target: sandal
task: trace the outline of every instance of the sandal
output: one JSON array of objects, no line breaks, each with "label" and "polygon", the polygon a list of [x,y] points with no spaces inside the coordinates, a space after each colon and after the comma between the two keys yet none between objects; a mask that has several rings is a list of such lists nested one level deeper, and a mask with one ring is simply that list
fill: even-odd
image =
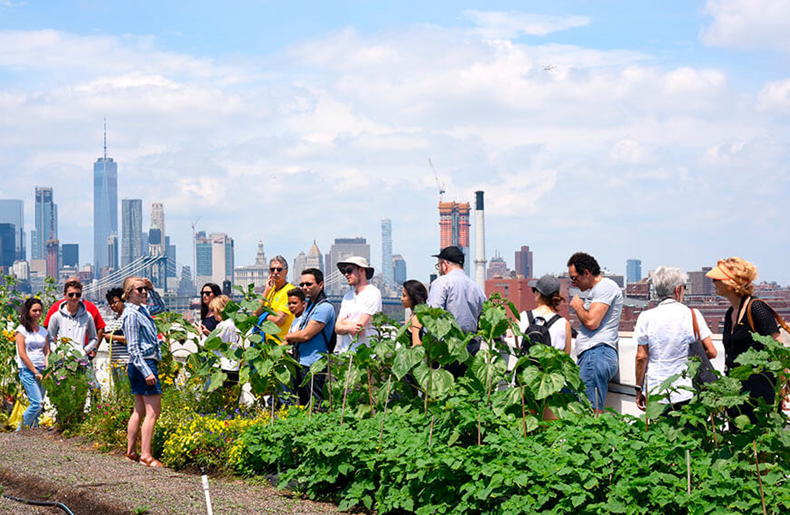
[{"label": "sandal", "polygon": [[140,457],[137,453],[137,452],[132,451],[134,452],[128,453],[125,455],[125,459],[129,461],[136,462],[140,461]]},{"label": "sandal", "polygon": [[142,458],[138,461],[142,464],[143,464],[148,467],[152,467],[156,468],[163,467],[165,466],[159,461],[153,457],[149,457],[151,458]]}]

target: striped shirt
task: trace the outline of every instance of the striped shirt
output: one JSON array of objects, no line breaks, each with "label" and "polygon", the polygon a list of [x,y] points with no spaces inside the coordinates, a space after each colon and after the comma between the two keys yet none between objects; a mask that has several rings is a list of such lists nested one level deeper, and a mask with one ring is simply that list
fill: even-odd
[{"label": "striped shirt", "polygon": [[145,362],[146,358],[161,361],[161,353],[157,337],[157,331],[155,323],[145,306],[139,306],[126,301],[122,317],[122,325],[124,334],[126,338],[130,364],[134,365],[145,378],[153,373]]},{"label": "striped shirt", "polygon": [[[116,341],[115,339],[111,339],[110,347],[112,364],[125,364],[129,362],[129,354],[126,343],[121,341]],[[122,315],[106,322],[105,333],[107,335],[111,334],[114,336],[123,336],[124,334],[122,324]]]}]

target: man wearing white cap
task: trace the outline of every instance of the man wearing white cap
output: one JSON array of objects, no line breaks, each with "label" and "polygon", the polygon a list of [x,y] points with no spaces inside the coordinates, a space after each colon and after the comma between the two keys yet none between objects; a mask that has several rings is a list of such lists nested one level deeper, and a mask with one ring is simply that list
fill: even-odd
[{"label": "man wearing white cap", "polygon": [[368,345],[369,338],[374,332],[371,323],[373,315],[382,310],[381,292],[377,288],[368,282],[374,274],[374,270],[364,257],[353,256],[337,263],[338,269],[343,273],[352,289],[344,295],[335,327],[336,332],[340,337],[334,353],[339,354],[355,349],[360,345]]}]

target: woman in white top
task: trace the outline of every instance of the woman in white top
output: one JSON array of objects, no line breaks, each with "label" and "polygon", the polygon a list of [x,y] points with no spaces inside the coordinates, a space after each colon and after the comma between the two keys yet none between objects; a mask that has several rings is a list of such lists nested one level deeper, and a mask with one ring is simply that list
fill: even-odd
[{"label": "woman in white top", "polygon": [[[558,308],[565,300],[560,293],[560,282],[556,277],[549,275],[544,275],[539,280],[530,282],[538,306],[529,313],[525,311],[520,314],[519,326],[522,332],[526,332],[530,324],[529,315],[540,325],[551,324],[548,329],[551,339],[551,346],[570,354],[572,333],[569,321],[558,314]],[[556,314],[559,318],[552,322]]]},{"label": "woman in white top", "polygon": [[[688,275],[679,268],[660,266],[653,274],[651,281],[656,299],[660,301],[657,306],[640,314],[633,333],[638,345],[635,364],[637,389],[637,406],[642,410],[646,410],[645,385],[650,393],[657,392],[663,382],[672,375],[679,374],[686,370],[690,344],[697,340],[694,334],[692,314],[696,317],[700,337],[707,356],[712,359],[716,357],[716,350],[712,342],[710,329],[698,310],[692,310],[682,304]],[[669,398],[661,401],[676,407],[689,401],[693,396],[691,378],[681,376],[671,385]]]},{"label": "woman in white top", "polygon": [[38,420],[43,408],[43,403],[45,392],[42,382],[43,372],[46,367],[50,350],[47,330],[39,325],[43,309],[42,300],[32,297],[26,300],[23,306],[20,318],[21,323],[15,331],[16,351],[16,359],[20,372],[20,378],[30,403],[19,426],[34,427],[38,426]]},{"label": "woman in white top", "polygon": [[[217,322],[216,330],[218,330],[218,336],[222,342],[230,344],[231,349],[237,350],[239,347],[240,336],[232,318],[224,319],[221,314],[231,299],[225,295],[220,295],[211,300],[209,306],[210,310],[214,313],[214,317]],[[228,376],[223,386],[230,386],[239,382],[239,378],[240,362],[228,359],[220,354],[218,350],[214,352],[220,357],[220,367]]]}]

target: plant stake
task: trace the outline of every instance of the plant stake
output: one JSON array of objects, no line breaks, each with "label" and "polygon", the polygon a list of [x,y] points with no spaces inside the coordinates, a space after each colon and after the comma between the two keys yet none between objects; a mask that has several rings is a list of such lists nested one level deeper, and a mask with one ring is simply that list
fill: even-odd
[{"label": "plant stake", "polygon": [[431,447],[432,443],[432,436],[434,425],[434,421],[435,417],[432,415],[429,433],[429,437],[428,446]]},{"label": "plant stake", "polygon": [[327,352],[327,378],[329,386],[329,412],[333,411],[333,397],[332,382],[331,361],[330,357],[331,353]]},{"label": "plant stake", "polygon": [[373,401],[372,388],[371,381],[370,372],[369,368],[366,369],[367,375],[368,389],[369,397],[369,401],[371,408],[371,416],[376,414],[375,413],[375,407]]},{"label": "plant stake", "polygon": [[482,445],[481,444],[481,417],[479,413],[478,414],[478,446]]},{"label": "plant stake", "polygon": [[527,430],[526,419],[525,408],[524,387],[522,384],[520,387],[520,392],[522,412],[522,422],[524,437],[527,438]]},{"label": "plant stake", "polygon": [[385,419],[387,412],[389,394],[391,382],[391,375],[388,379],[383,416],[382,417],[379,440],[379,454],[381,451],[382,442],[383,436],[383,431],[384,427]]},{"label": "plant stake", "polygon": [[349,364],[347,375],[344,388],[343,401],[342,405],[341,414],[340,425],[343,426],[344,417],[344,413],[346,405],[348,387],[349,385],[351,373],[351,368],[353,363],[353,359],[354,355],[352,354],[350,359]]},{"label": "plant stake", "polygon": [[755,463],[757,471],[759,487],[760,491],[762,506],[763,514],[767,515],[765,500],[762,482],[759,466],[759,462],[757,450],[756,445],[756,440],[753,440],[754,455],[755,459]]},{"label": "plant stake", "polygon": [[313,392],[314,394],[314,373],[311,373],[310,394],[309,408],[308,415],[308,419],[310,422],[313,409],[314,401]]},{"label": "plant stake", "polygon": [[686,454],[687,476],[687,491],[690,496],[691,493],[691,480],[690,459],[690,450],[686,448]]}]

